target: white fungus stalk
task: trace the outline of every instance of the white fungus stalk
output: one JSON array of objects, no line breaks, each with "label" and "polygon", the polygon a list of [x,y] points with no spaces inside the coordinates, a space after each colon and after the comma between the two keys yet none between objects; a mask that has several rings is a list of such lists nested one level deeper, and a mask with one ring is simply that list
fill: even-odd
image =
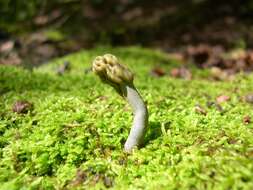
[{"label": "white fungus stalk", "polygon": [[123,149],[127,152],[131,152],[134,147],[138,147],[142,144],[144,139],[145,133],[148,123],[148,113],[147,108],[142,98],[134,86],[133,81],[133,75],[131,71],[123,65],[119,63],[118,59],[114,55],[108,54],[103,55],[105,56],[99,56],[94,59],[92,69],[100,78],[104,82],[110,85],[115,88],[115,89],[120,95],[126,99],[131,106],[133,110],[134,114],[133,124],[126,142]]}]

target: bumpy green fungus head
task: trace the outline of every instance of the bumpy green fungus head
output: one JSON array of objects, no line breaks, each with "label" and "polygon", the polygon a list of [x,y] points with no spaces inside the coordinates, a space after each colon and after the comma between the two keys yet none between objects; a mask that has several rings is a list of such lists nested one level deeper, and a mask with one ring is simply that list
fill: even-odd
[{"label": "bumpy green fungus head", "polygon": [[133,80],[133,75],[131,71],[123,65],[119,63],[118,59],[113,55],[109,54],[106,54],[102,56],[97,56],[93,62],[93,71],[104,81],[111,81],[111,82],[120,84],[123,83],[131,83]]},{"label": "bumpy green fungus head", "polygon": [[125,66],[119,63],[118,59],[113,55],[109,54],[106,54],[102,56],[98,56],[94,59],[92,67],[93,72],[94,72],[99,76],[102,81],[114,87],[120,95],[124,96],[124,88],[125,84],[132,85],[134,76],[132,72]]}]

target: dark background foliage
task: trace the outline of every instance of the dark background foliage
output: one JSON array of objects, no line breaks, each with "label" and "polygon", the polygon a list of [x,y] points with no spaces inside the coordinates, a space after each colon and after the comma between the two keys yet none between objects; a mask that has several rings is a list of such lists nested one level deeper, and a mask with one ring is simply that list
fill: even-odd
[{"label": "dark background foliage", "polygon": [[1,0],[0,5],[1,16],[0,21],[1,31],[14,34],[37,30],[45,27],[52,26],[58,28],[69,36],[77,38],[92,44],[97,42],[118,45],[136,44],[151,45],[157,44],[161,46],[171,47],[186,43],[196,43],[200,42],[219,43],[224,43],[229,46],[236,41],[245,40],[248,46],[252,46],[252,37],[251,33],[252,29],[253,4],[253,0],[233,0],[227,1],[223,0],[184,0],[180,1],[172,0],[168,1],[156,0],[118,0],[120,1],[112,0],[46,0],[42,1],[32,0],[27,1],[15,0]]}]

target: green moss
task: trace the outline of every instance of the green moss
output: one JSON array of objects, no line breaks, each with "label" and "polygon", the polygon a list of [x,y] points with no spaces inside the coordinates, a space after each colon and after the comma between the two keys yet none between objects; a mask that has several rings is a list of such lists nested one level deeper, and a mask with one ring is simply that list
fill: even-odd
[{"label": "green moss", "polygon": [[[232,82],[215,82],[205,79],[206,71],[201,72],[192,67],[194,79],[189,81],[167,77],[153,78],[149,73],[155,65],[159,65],[168,71],[177,64],[161,52],[133,47],[131,48],[100,48],[90,51],[84,51],[56,60],[52,63],[39,68],[31,72],[19,68],[0,66],[0,177],[1,189],[97,189],[111,187],[117,189],[253,189],[253,126],[244,124],[242,120],[245,115],[253,117],[252,110],[252,105],[244,102],[241,97],[248,93],[253,91],[253,75],[239,76]],[[89,68],[94,57],[106,53],[112,53],[116,55],[135,72],[135,84],[147,102],[150,114],[150,123],[145,146],[131,155],[127,155],[122,152],[124,142],[128,135],[132,120],[132,114],[126,102],[107,86],[101,83],[94,74],[83,72]],[[11,111],[12,105],[16,100],[27,100],[34,104],[34,109],[25,114],[16,114]],[[213,101],[220,94],[230,95],[231,100],[222,104],[223,112],[219,111],[215,106],[207,107],[206,102]],[[56,75],[56,67],[65,61],[71,62],[72,70],[62,76]],[[202,106],[207,110],[207,116],[195,112],[196,103]]]},{"label": "green moss", "polygon": [[54,29],[50,29],[45,31],[45,36],[46,36],[48,40],[57,41],[61,41],[65,39],[66,39],[66,38],[63,33],[58,30]]}]

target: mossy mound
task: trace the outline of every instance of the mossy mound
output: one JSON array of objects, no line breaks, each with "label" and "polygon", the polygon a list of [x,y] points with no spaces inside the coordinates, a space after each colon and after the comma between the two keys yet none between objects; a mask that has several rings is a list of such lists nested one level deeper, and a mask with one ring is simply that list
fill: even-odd
[{"label": "mossy mound", "polygon": [[[161,52],[134,47],[132,48],[102,48],[78,53],[56,60],[52,63],[30,71],[12,67],[0,66],[0,189],[99,189],[103,188],[126,189],[253,189],[253,124],[244,124],[243,119],[246,115],[253,117],[252,106],[242,98],[247,94],[253,92],[253,75],[238,76],[231,82],[217,82],[208,80],[200,77],[206,75],[206,71],[197,71],[193,68],[193,80],[187,80],[177,79],[166,76],[157,78],[150,75],[150,70],[159,63],[163,69],[168,70],[178,64]],[[94,74],[88,71],[94,57],[105,53],[112,53],[119,57],[135,74],[135,83],[148,105],[150,115],[149,120],[149,126],[144,147],[129,155],[125,154],[122,150],[130,129],[132,121],[132,114],[129,105],[108,86],[102,84]],[[12,111],[13,104],[19,100],[25,100],[33,103],[33,108],[27,113],[18,114]],[[56,74],[56,68],[65,61],[69,61],[71,65],[71,70],[60,76]],[[215,102],[218,95],[228,95],[231,99],[222,103],[217,107],[209,102]],[[205,108],[206,114],[196,111],[197,104]]]}]

